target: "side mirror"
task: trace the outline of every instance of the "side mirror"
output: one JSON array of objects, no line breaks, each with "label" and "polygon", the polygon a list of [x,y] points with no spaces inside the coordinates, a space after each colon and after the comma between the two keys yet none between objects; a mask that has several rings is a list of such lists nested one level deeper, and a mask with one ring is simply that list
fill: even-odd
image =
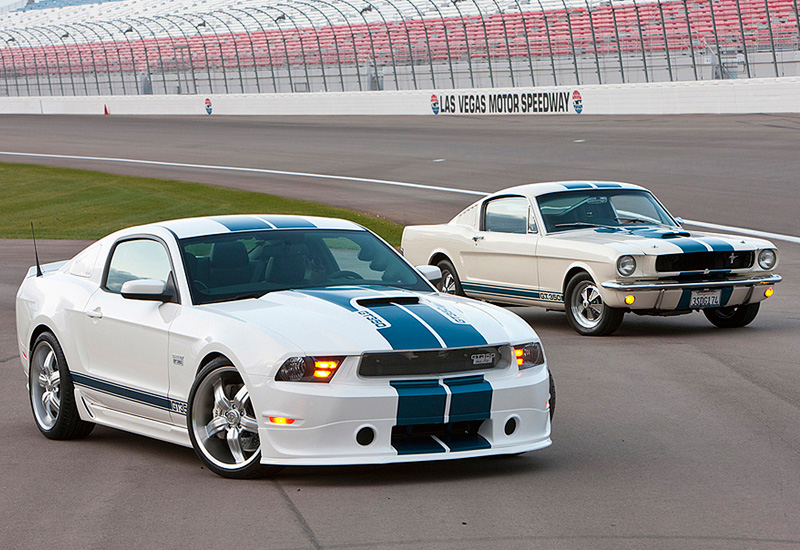
[{"label": "side mirror", "polygon": [[684,224],[684,220],[680,217],[676,217],[675,220],[678,224],[678,225],[682,227]]},{"label": "side mirror", "polygon": [[151,279],[138,279],[125,282],[121,288],[121,295],[127,299],[167,302],[172,301],[174,294],[167,289],[167,285],[162,281]]},{"label": "side mirror", "polygon": [[429,281],[433,283],[440,281],[442,277],[442,273],[439,267],[435,266],[427,265],[421,265],[419,266],[415,266],[418,271]]}]

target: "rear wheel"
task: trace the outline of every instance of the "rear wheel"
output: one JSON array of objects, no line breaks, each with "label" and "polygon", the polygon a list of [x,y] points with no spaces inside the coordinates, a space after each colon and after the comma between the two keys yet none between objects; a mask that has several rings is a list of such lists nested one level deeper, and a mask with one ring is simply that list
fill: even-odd
[{"label": "rear wheel", "polygon": [[746,326],[754,320],[759,310],[760,302],[751,304],[718,308],[707,308],[702,311],[709,321],[716,326],[722,328],[736,328]]},{"label": "rear wheel", "polygon": [[75,403],[74,388],[63,351],[56,337],[51,332],[43,332],[35,341],[32,349],[29,373],[29,395],[32,409],[37,427],[46,438],[57,440],[79,439],[87,436],[94,428],[95,424],[81,420]]},{"label": "rear wheel", "polygon": [[620,326],[624,313],[621,309],[609,307],[605,304],[595,283],[588,273],[582,272],[572,277],[567,285],[565,292],[565,307],[569,324],[581,335],[594,336],[610,335]]},{"label": "rear wheel", "polygon": [[192,445],[198,457],[211,471],[223,477],[244,479],[276,473],[281,467],[260,465],[261,455],[257,421],[248,391],[237,369],[225,358],[219,358],[210,362],[198,375],[190,391],[187,409],[187,424]]},{"label": "rear wheel", "polygon": [[458,276],[455,268],[449,260],[440,260],[437,265],[442,273],[442,277],[436,287],[443,293],[464,296],[464,294],[459,277]]}]

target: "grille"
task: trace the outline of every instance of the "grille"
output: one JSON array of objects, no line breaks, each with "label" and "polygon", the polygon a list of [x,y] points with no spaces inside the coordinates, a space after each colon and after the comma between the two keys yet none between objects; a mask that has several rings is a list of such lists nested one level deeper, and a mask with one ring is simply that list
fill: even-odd
[{"label": "grille", "polygon": [[497,346],[485,346],[485,347],[424,351],[393,352],[383,353],[368,353],[363,355],[359,369],[359,375],[367,377],[393,376],[404,375],[428,375],[454,373],[491,369],[497,367],[501,363],[502,349]]},{"label": "grille", "polygon": [[683,253],[658,256],[656,260],[656,271],[661,272],[678,272],[714,270],[728,270],[750,268],[753,264],[755,255],[754,251],[741,251],[737,252],[713,252]]}]

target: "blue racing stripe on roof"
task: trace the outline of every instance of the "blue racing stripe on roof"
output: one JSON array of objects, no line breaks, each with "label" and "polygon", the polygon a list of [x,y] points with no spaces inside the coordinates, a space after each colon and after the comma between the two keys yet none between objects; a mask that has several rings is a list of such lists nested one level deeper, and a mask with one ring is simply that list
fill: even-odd
[{"label": "blue racing stripe on roof", "polygon": [[420,303],[403,305],[409,310],[426,322],[444,341],[447,347],[470,347],[486,345],[487,341],[472,325],[465,323],[459,323],[455,322],[427,304]]},{"label": "blue racing stripe on roof", "polygon": [[249,231],[265,229],[271,229],[270,225],[263,220],[255,216],[249,216],[244,215],[240,216],[233,216],[217,217],[211,218],[216,222],[221,224],[231,231]]},{"label": "blue racing stripe on roof", "polygon": [[277,216],[262,216],[259,218],[272,225],[276,228],[281,229],[314,228],[318,227],[311,222],[301,217],[293,216],[275,215]]},{"label": "blue racing stripe on roof", "polygon": [[594,187],[590,184],[586,183],[564,183],[562,184],[565,188],[570,189],[591,189]]},{"label": "blue racing stripe on roof", "polygon": [[619,188],[623,187],[620,184],[611,182],[593,182],[596,187],[599,188]]}]

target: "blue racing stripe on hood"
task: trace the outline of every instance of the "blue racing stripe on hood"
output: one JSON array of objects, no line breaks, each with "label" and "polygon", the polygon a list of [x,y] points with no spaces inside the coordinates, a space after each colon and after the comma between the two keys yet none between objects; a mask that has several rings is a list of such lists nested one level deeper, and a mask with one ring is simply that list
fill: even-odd
[{"label": "blue racing stripe on hood", "polygon": [[426,323],[431,326],[436,333],[443,339],[447,347],[472,347],[486,345],[487,341],[473,326],[465,322],[455,322],[434,308],[424,303],[410,304],[402,306],[419,317]]},{"label": "blue racing stripe on hood", "polygon": [[702,237],[701,240],[705,243],[712,247],[713,251],[718,252],[729,252],[734,251],[734,246],[721,239],[712,237]]},{"label": "blue racing stripe on hood", "polygon": [[431,349],[438,349],[443,347],[437,336],[415,317],[398,305],[389,302],[359,309],[353,303],[353,299],[374,298],[380,298],[386,296],[385,292],[381,292],[367,288],[349,287],[350,288],[319,290],[295,290],[297,292],[330,302],[355,313],[366,310],[371,311],[387,322],[383,327],[380,323],[375,323],[375,327],[378,332],[394,350]]},{"label": "blue racing stripe on hood", "polygon": [[708,252],[708,248],[701,243],[695,240],[686,238],[676,238],[674,239],[669,239],[668,243],[669,242],[677,246],[685,253],[691,253]]}]

